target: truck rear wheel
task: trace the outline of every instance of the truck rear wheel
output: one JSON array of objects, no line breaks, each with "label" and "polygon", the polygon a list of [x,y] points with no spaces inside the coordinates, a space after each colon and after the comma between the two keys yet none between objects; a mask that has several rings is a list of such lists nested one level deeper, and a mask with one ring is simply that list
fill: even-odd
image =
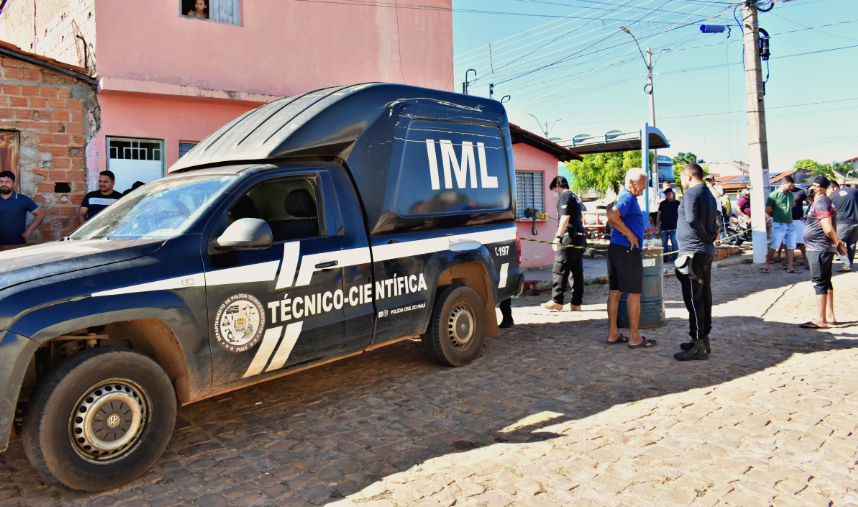
[{"label": "truck rear wheel", "polygon": [[73,355],[49,372],[36,389],[30,401],[22,432],[24,448],[31,465],[49,482],[62,484],[70,488],[87,491],[99,491],[119,486],[143,474],[160,456],[169,442],[175,422],[177,406],[175,394],[169,378],[162,368],[150,358],[133,350],[118,348],[92,348]]},{"label": "truck rear wheel", "polygon": [[461,366],[469,363],[475,359],[483,344],[485,328],[485,317],[483,303],[474,290],[462,285],[451,285],[444,287],[439,287],[429,327],[422,339],[425,351],[434,362],[446,366]]}]

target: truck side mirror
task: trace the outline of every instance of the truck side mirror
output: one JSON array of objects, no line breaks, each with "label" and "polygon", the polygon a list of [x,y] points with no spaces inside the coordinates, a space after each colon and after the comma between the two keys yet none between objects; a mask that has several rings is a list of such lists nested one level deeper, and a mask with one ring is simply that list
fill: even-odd
[{"label": "truck side mirror", "polygon": [[269,224],[264,220],[252,218],[243,218],[236,221],[229,226],[220,237],[216,239],[213,246],[218,250],[224,251],[245,250],[258,250],[265,249],[271,246],[273,242],[273,235]]}]

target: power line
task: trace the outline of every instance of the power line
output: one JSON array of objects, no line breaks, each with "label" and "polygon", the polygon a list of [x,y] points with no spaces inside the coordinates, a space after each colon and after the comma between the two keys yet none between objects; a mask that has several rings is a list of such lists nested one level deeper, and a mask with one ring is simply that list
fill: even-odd
[{"label": "power line", "polygon": [[[573,17],[561,15],[544,14],[536,13],[524,13],[475,9],[456,8],[430,5],[411,4],[409,5],[400,5],[399,9],[406,9],[449,12],[456,12],[480,14],[533,17],[563,19],[566,18],[588,20],[597,20],[602,18],[580,17]],[[291,0],[297,2],[316,3],[346,5],[360,7],[394,7],[393,2],[373,1],[363,1],[337,0]]]}]

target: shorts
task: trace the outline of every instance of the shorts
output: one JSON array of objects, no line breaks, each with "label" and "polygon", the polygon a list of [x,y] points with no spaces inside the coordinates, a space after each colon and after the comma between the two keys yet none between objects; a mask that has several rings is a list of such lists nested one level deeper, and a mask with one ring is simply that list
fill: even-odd
[{"label": "shorts", "polygon": [[795,249],[796,247],[795,228],[792,223],[788,224],[780,223],[772,223],[772,239],[771,248],[776,251],[778,250],[783,243],[789,249]]},{"label": "shorts", "polygon": [[804,231],[806,223],[802,220],[794,220],[793,225],[795,233],[795,240],[796,244],[804,244],[804,238],[803,240]]},{"label": "shorts", "polygon": [[636,248],[632,248],[621,245],[612,244],[608,247],[607,254],[607,269],[609,281],[609,290],[622,292],[628,294],[641,294],[643,282],[643,267],[641,251]]},{"label": "shorts", "polygon": [[816,295],[824,295],[833,290],[832,277],[833,261],[835,253],[831,252],[814,251],[808,250],[807,253],[814,290]]}]

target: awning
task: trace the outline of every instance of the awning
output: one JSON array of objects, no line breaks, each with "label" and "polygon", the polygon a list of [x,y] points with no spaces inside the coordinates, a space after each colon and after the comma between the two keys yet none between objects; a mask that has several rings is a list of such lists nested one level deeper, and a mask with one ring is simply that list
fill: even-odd
[{"label": "awning", "polygon": [[[601,135],[595,135],[583,134],[576,136],[570,140],[564,140],[557,143],[580,155],[611,152],[620,152],[636,150],[641,150],[642,142],[641,130],[626,132],[614,130]],[[646,130],[650,149],[670,148],[669,142],[661,131],[654,127],[646,126]]]}]

